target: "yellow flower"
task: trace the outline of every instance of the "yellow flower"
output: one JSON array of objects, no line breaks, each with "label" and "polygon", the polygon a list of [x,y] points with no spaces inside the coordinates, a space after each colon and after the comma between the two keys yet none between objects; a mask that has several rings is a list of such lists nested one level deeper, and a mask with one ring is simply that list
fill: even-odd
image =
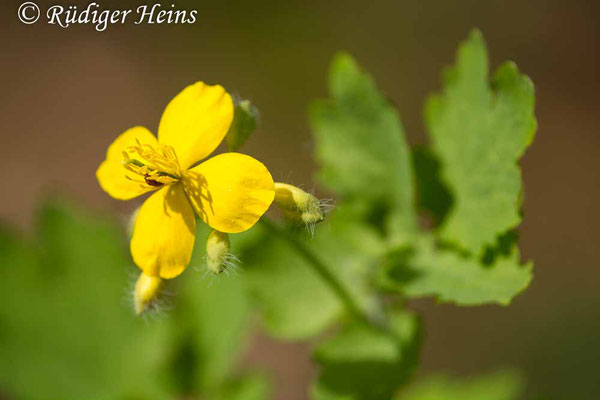
[{"label": "yellow flower", "polygon": [[157,139],[147,128],[137,126],[125,131],[109,146],[105,160],[96,171],[97,179],[104,190],[116,199],[127,200],[150,191],[157,190],[142,205],[136,220],[130,246],[133,259],[146,276],[170,279],[182,273],[189,263],[194,245],[196,214],[213,229],[226,233],[242,232],[254,225],[274,200],[274,184],[270,173],[262,163],[249,156],[237,153],[225,153],[217,155],[195,166],[194,164],[210,155],[224,139],[232,121],[234,108],[230,95],[220,86],[210,86],[200,81],[187,87],[168,104],[160,120]]}]

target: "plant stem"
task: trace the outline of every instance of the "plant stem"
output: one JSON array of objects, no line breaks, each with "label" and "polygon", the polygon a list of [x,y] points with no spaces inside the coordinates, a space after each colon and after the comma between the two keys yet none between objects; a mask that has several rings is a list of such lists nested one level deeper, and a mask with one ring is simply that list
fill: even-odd
[{"label": "plant stem", "polygon": [[352,317],[361,322],[369,323],[369,319],[358,305],[357,302],[351,294],[344,286],[337,276],[333,274],[329,268],[309,247],[290,232],[269,219],[264,217],[259,220],[271,233],[284,239],[300,254],[338,297]]}]

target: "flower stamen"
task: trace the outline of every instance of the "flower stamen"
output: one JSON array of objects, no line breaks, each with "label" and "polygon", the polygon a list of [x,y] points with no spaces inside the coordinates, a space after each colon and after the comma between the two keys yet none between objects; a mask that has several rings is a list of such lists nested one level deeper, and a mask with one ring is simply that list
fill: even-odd
[{"label": "flower stamen", "polygon": [[180,180],[182,175],[178,160],[175,151],[171,146],[160,144],[155,147],[148,144],[142,144],[136,139],[136,145],[127,147],[126,151],[123,151],[123,158],[122,163],[125,169],[137,175],[142,177],[142,179],[135,179],[130,176],[126,175],[127,178],[140,184],[155,187],[159,187],[167,184],[171,184]]}]

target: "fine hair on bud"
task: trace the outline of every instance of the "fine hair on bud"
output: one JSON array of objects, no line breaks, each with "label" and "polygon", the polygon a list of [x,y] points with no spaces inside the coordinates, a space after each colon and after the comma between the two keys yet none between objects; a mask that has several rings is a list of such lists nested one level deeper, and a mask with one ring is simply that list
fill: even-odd
[{"label": "fine hair on bud", "polygon": [[314,229],[316,224],[324,220],[325,216],[334,206],[335,202],[331,199],[320,200],[312,194],[292,185],[276,182],[275,185],[275,197],[274,202],[282,211],[285,217],[290,221],[305,226],[311,235],[314,236]]},{"label": "fine hair on bud", "polygon": [[230,272],[237,273],[238,266],[240,261],[230,250],[230,245],[229,238],[227,234],[216,230],[212,230],[209,235],[206,244],[206,258],[208,271],[216,275],[224,272],[227,274]]},{"label": "fine hair on bud", "polygon": [[164,280],[157,276],[151,276],[147,275],[142,272],[139,276],[135,284],[134,293],[134,309],[137,315],[141,315],[147,311],[155,310],[158,308],[160,296],[164,288]]}]

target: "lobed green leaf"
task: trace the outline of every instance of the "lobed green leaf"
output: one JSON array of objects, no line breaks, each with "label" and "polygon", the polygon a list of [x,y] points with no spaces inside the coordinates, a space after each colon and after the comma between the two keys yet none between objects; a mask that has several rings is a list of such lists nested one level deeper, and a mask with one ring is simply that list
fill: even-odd
[{"label": "lobed green leaf", "polygon": [[481,255],[487,245],[492,247],[498,236],[517,226],[521,222],[520,210],[522,191],[521,174],[517,162],[532,141],[536,130],[536,121],[534,115],[534,88],[529,78],[521,74],[514,63],[508,62],[499,67],[490,84],[488,76],[488,56],[482,35],[475,30],[459,48],[456,65],[445,73],[443,93],[431,96],[425,108],[425,119],[434,150],[441,162],[443,179],[452,192],[454,201],[449,213],[440,230],[440,237],[476,255]]},{"label": "lobed green leaf", "polygon": [[508,305],[515,296],[524,290],[529,284],[532,278],[532,263],[521,265],[517,248],[512,245],[508,254],[497,254],[490,265],[484,265],[480,259],[476,259],[469,255],[459,253],[453,249],[436,246],[434,238],[430,236],[423,236],[416,241],[414,250],[408,251],[404,250],[396,253],[390,268],[387,272],[387,278],[392,282],[395,289],[400,291],[409,297],[417,298],[427,296],[433,296],[440,301],[453,303],[464,306],[470,306],[494,303],[502,305]]},{"label": "lobed green leaf", "polygon": [[350,200],[368,203],[374,211],[384,215],[383,227],[395,240],[404,241],[414,232],[416,225],[413,180],[409,150],[398,114],[392,105],[377,89],[371,77],[362,71],[350,55],[343,53],[337,55],[332,63],[329,79],[330,99],[313,101],[309,108],[309,118],[316,142],[315,156],[320,166],[318,177],[323,184]]}]

